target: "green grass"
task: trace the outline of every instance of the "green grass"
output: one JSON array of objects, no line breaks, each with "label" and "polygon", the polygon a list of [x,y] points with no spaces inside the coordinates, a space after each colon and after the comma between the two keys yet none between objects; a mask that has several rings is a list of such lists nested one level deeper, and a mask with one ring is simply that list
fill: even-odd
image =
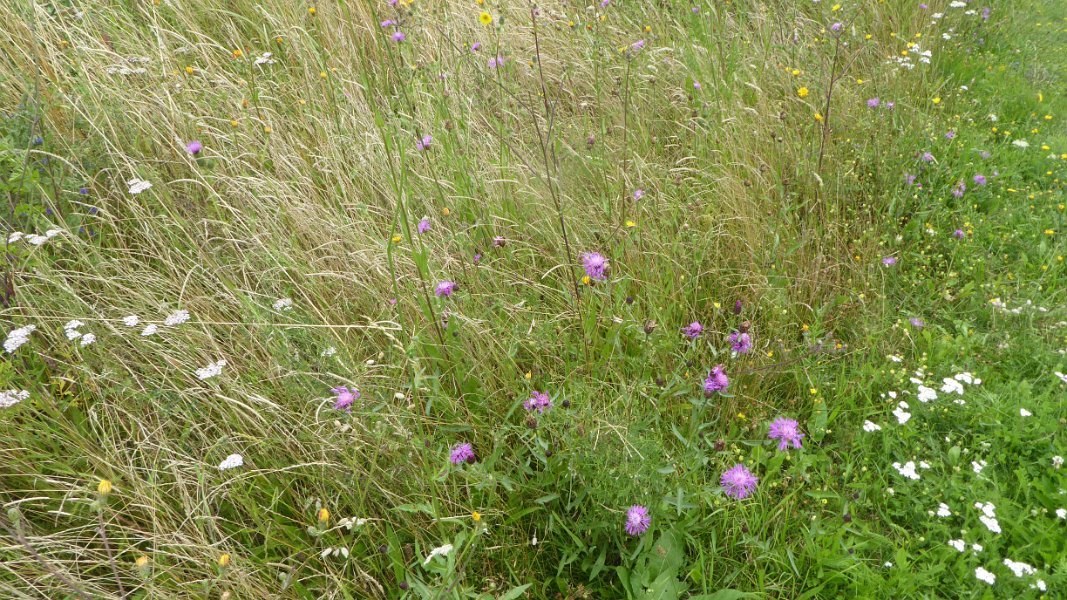
[{"label": "green grass", "polygon": [[[2,299],[3,332],[34,324],[29,341],[0,360],[0,389],[30,396],[0,411],[0,591],[10,598],[845,598],[1058,598],[1067,591],[1067,470],[1052,464],[1067,446],[1067,317],[1065,265],[1067,9],[1041,0],[959,8],[946,1],[826,2],[643,3],[510,5],[495,2],[331,3],[172,1],[131,3],[43,1],[0,5],[0,46],[0,165],[8,242]],[[722,472],[740,462],[760,477],[754,496],[733,500],[719,487]],[[778,416],[799,420],[804,448],[781,453],[766,433]],[[638,538],[625,535],[623,514],[633,503],[649,507],[652,528]],[[611,261],[604,281],[581,279],[584,252],[601,252]],[[719,363],[731,378],[726,392],[704,396],[703,379]],[[732,355],[726,337],[749,322],[753,352]],[[359,388],[352,412],[334,410],[332,387]],[[549,392],[555,405],[542,415],[521,406],[534,390]],[[449,449],[471,442],[477,462],[451,466]],[[941,387],[962,372],[982,380],[957,394]],[[96,341],[69,340],[63,325],[74,318]],[[1000,534],[983,524],[977,503],[993,503]],[[1026,562],[1035,572],[1016,578],[1003,560]],[[200,380],[196,371],[222,359],[221,374]],[[448,299],[433,294],[443,279],[459,284]],[[695,341],[679,330],[697,319],[705,329]],[[222,472],[218,464],[237,452],[244,466]],[[892,465],[911,461],[920,479],[908,479]],[[176,309],[190,312],[185,324],[163,324]],[[936,391],[936,401],[919,401],[919,384]],[[975,577],[979,567],[997,576],[993,586]],[[196,138],[205,150],[191,157],[184,144]],[[37,246],[27,236],[60,232]],[[132,195],[134,177],[153,185]]]}]

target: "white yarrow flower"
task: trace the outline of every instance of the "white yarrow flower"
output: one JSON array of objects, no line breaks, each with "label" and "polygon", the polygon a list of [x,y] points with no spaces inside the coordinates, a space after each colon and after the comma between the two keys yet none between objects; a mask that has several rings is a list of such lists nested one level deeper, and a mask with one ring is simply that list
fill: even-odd
[{"label": "white yarrow flower", "polygon": [[899,462],[895,462],[891,465],[904,477],[915,480],[919,480],[920,477],[916,470],[916,465],[913,461],[909,461],[903,465]]},{"label": "white yarrow flower", "polygon": [[982,567],[976,567],[975,574],[976,578],[990,585],[994,584],[996,580],[996,576],[992,573]]},{"label": "white yarrow flower", "polygon": [[423,565],[425,566],[429,564],[435,557],[440,556],[447,556],[451,552],[453,548],[452,544],[448,544],[435,548],[432,550],[424,561]]},{"label": "white yarrow flower", "polygon": [[27,325],[22,327],[12,330],[7,336],[4,342],[4,348],[8,353],[12,353],[27,342],[30,334],[36,329],[36,325]]},{"label": "white yarrow flower", "polygon": [[872,432],[881,430],[881,426],[871,421],[866,420],[863,425],[863,430],[867,432]]},{"label": "white yarrow flower", "polygon": [[272,306],[274,310],[279,311],[288,311],[292,310],[293,306],[293,301],[289,298],[280,298],[274,302]]},{"label": "white yarrow flower", "polygon": [[148,337],[154,335],[158,330],[158,326],[155,324],[148,324],[142,331],[140,335],[143,337]]},{"label": "white yarrow flower", "polygon": [[123,318],[122,320],[124,324],[130,327],[134,327],[138,325],[140,320],[137,315],[130,315]]},{"label": "white yarrow flower", "polygon": [[196,375],[201,381],[206,380],[221,374],[223,368],[228,362],[224,359],[211,363],[204,367],[196,370]]},{"label": "white yarrow flower", "polygon": [[1025,408],[1020,408],[1019,414],[1023,417],[1028,417],[1032,416],[1032,412],[1030,411]]},{"label": "white yarrow flower", "polygon": [[1025,575],[1032,575],[1036,574],[1036,569],[1032,566],[1026,563],[1013,561],[1007,558],[1005,558],[1002,563],[1009,568],[1016,577],[1022,577]]},{"label": "white yarrow flower", "polygon": [[1058,469],[1062,467],[1064,463],[1064,457],[1057,455],[1052,457],[1052,464],[1053,468]]},{"label": "white yarrow flower", "polygon": [[[946,503],[940,503],[938,509],[936,513],[937,516],[943,518],[952,516],[950,508]],[[960,541],[961,546],[963,541]]]},{"label": "white yarrow flower", "polygon": [[135,195],[143,192],[152,187],[150,182],[138,178],[134,178],[127,181],[127,185],[129,186],[129,193]]},{"label": "white yarrow flower", "polygon": [[173,326],[185,323],[189,320],[190,316],[189,312],[186,310],[177,310],[169,315],[164,321],[164,325],[169,326]]},{"label": "white yarrow flower", "polygon": [[0,391],[0,409],[6,409],[20,402],[29,398],[29,392],[25,390],[19,390],[11,389],[4,391]]},{"label": "white yarrow flower", "polygon": [[228,456],[218,465],[218,470],[223,471],[243,466],[244,462],[242,455],[234,453]]},{"label": "white yarrow flower", "polygon": [[87,346],[95,342],[96,338],[95,334],[91,333],[87,333],[82,335],[80,341],[80,346],[83,347]]}]

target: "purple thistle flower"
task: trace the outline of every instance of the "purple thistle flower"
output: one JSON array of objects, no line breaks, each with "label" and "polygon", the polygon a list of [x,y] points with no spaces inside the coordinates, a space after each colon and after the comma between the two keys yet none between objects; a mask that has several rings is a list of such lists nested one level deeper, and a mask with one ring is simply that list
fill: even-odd
[{"label": "purple thistle flower", "polygon": [[831,30],[834,32],[839,32],[843,28],[843,24],[840,22],[836,22],[831,25]]},{"label": "purple thistle flower", "polygon": [[736,499],[744,499],[753,493],[758,483],[758,478],[740,463],[733,467],[722,474],[720,481],[725,493],[730,497]]},{"label": "purple thistle flower", "polygon": [[799,431],[799,426],[796,420],[784,418],[778,418],[770,424],[768,436],[771,439],[779,439],[778,451],[787,451],[790,443],[796,449],[802,448],[801,439],[806,436]]},{"label": "purple thistle flower", "polygon": [[351,391],[347,387],[341,386],[332,389],[331,391],[337,394],[337,397],[334,404],[334,408],[338,410],[344,410],[350,412],[353,404],[361,395],[358,389],[353,388]]},{"label": "purple thistle flower", "polygon": [[897,258],[892,256],[887,256],[882,259],[882,264],[886,266],[893,266],[897,264]]},{"label": "purple thistle flower", "polygon": [[956,137],[956,133],[954,131],[950,130],[950,131],[946,132],[944,136],[946,139],[951,140],[955,138]]},{"label": "purple thistle flower", "polygon": [[741,299],[736,299],[733,309],[733,313],[736,315],[740,315],[743,309],[743,304]]},{"label": "purple thistle flower", "polygon": [[391,35],[391,39],[396,43],[400,43],[406,40],[406,35],[401,31],[397,30]]},{"label": "purple thistle flower", "polygon": [[747,354],[752,348],[751,334],[735,331],[728,336],[728,340],[732,345],[733,350],[741,354]]},{"label": "purple thistle flower", "polygon": [[913,317],[909,319],[909,323],[914,327],[918,329],[925,327],[925,322],[921,319],[917,317]]},{"label": "purple thistle flower", "polygon": [[394,20],[390,19],[382,20],[380,24],[382,28],[386,28],[397,24],[398,23]]},{"label": "purple thistle flower", "polygon": [[934,161],[934,157],[933,154],[927,151],[923,153],[921,157],[922,161],[926,162],[930,162]]},{"label": "purple thistle flower", "polygon": [[870,108],[877,108],[880,104],[880,100],[877,96],[873,98],[867,100],[867,106]]},{"label": "purple thistle flower", "polygon": [[988,159],[991,157],[991,153],[987,151],[981,151],[979,156],[983,159]]},{"label": "purple thistle flower", "polygon": [[702,87],[700,83],[695,81],[693,83],[693,88],[698,91],[702,89]]},{"label": "purple thistle flower", "polygon": [[552,408],[553,404],[551,399],[547,393],[541,392],[534,390],[530,398],[523,402],[523,407],[528,411],[536,410],[540,413],[544,413],[548,409]]},{"label": "purple thistle flower", "polygon": [[481,42],[476,42],[472,44],[471,49],[470,47],[471,52],[477,52],[481,49],[482,45]]},{"label": "purple thistle flower", "polygon": [[991,9],[987,7],[983,9],[981,16],[983,21],[987,21],[990,17]]},{"label": "purple thistle flower", "polygon": [[709,396],[716,392],[720,392],[728,387],[729,383],[729,379],[724,372],[722,365],[718,365],[709,372],[709,376],[705,379],[703,388],[704,388],[705,395]]},{"label": "purple thistle flower", "polygon": [[498,55],[498,56],[494,58],[489,58],[488,65],[490,69],[495,69],[504,65],[505,61],[504,57],[502,55]]},{"label": "purple thistle flower", "polygon": [[631,47],[634,51],[640,50],[644,48],[645,44],[645,40],[644,39],[640,39],[632,44]]},{"label": "purple thistle flower", "polygon": [[438,283],[435,288],[435,295],[438,297],[450,297],[453,293],[456,287],[456,282],[445,280]]},{"label": "purple thistle flower", "polygon": [[624,527],[625,532],[632,536],[638,536],[646,532],[650,526],[651,520],[647,507],[640,505],[633,505],[626,511],[626,519]]},{"label": "purple thistle flower", "polygon": [[919,8],[923,10],[927,10],[928,9],[928,5],[924,3],[920,3],[919,6]]},{"label": "purple thistle flower", "polygon": [[188,153],[194,156],[198,154],[202,151],[203,147],[201,142],[197,140],[191,140],[186,145],[186,149]]},{"label": "purple thistle flower", "polygon": [[895,102],[893,101],[887,101],[884,106],[886,110],[893,110],[895,107]]},{"label": "purple thistle flower", "polygon": [[684,327],[680,331],[687,337],[691,339],[696,339],[702,334],[703,328],[702,324],[698,321],[695,321]]},{"label": "purple thistle flower", "polygon": [[420,139],[416,141],[416,146],[419,151],[424,151],[428,150],[433,140],[432,135],[427,134]]},{"label": "purple thistle flower", "polygon": [[417,225],[417,231],[419,234],[423,234],[431,229],[431,220],[427,217],[422,218]]},{"label": "purple thistle flower", "polygon": [[974,183],[980,186],[986,185],[988,179],[984,175],[980,174],[976,174],[973,178]]},{"label": "purple thistle flower", "polygon": [[961,239],[965,236],[965,232],[961,229],[957,229],[953,234],[955,238],[960,239]]},{"label": "purple thistle flower", "polygon": [[643,189],[637,188],[633,193],[633,199],[636,201],[641,199],[645,193]]},{"label": "purple thistle flower", "polygon": [[482,254],[480,253],[475,253],[473,257],[473,264],[477,266],[480,262],[482,258]]},{"label": "purple thistle flower", "polygon": [[905,176],[906,184],[910,186],[914,184],[916,180],[916,175],[910,174],[905,174]]},{"label": "purple thistle flower", "polygon": [[966,190],[966,186],[964,182],[960,181],[957,185],[952,191],[952,195],[956,198],[962,198]]},{"label": "purple thistle flower", "polygon": [[607,7],[610,2],[610,0],[602,0],[600,4],[600,7],[603,8]]},{"label": "purple thistle flower", "polygon": [[465,463],[473,463],[476,459],[471,443],[460,443],[452,448],[450,454],[450,460],[453,465],[459,465]]},{"label": "purple thistle flower", "polygon": [[588,277],[593,280],[598,280],[602,281],[606,279],[605,272],[609,265],[609,261],[604,256],[597,252],[588,252],[581,255],[583,267]]}]

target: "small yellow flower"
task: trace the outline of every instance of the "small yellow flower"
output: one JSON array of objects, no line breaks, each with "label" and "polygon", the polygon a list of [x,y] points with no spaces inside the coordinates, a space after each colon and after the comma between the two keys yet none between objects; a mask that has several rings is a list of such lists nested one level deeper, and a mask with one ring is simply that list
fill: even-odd
[{"label": "small yellow flower", "polygon": [[149,560],[148,556],[144,555],[139,555],[135,561],[135,565],[140,568],[144,568],[148,564]]},{"label": "small yellow flower", "polygon": [[402,236],[398,234],[392,237],[391,240],[394,244],[398,243],[402,240]]},{"label": "small yellow flower", "polygon": [[283,37],[281,36],[277,36],[275,39],[276,43],[278,44],[282,44],[283,42]]},{"label": "small yellow flower", "polygon": [[269,126],[264,126],[263,129],[264,133],[268,134],[272,133],[272,128]]},{"label": "small yellow flower", "polygon": [[222,568],[228,567],[231,561],[231,557],[229,553],[223,553],[218,557],[217,562],[218,566]]},{"label": "small yellow flower", "polygon": [[797,93],[798,97],[803,98],[807,97],[809,94],[809,90],[805,87],[801,87],[797,89]]},{"label": "small yellow flower", "polygon": [[766,355],[770,358],[773,358],[774,354],[774,352],[772,351],[767,351]]},{"label": "small yellow flower", "polygon": [[652,29],[651,30],[651,26],[647,25],[644,28],[644,32],[646,33],[650,33]]},{"label": "small yellow flower", "polygon": [[195,72],[195,71],[194,67],[190,66],[186,66],[185,69],[186,74],[191,75]]},{"label": "small yellow flower", "polygon": [[941,103],[941,99],[940,97],[936,97],[932,100],[933,104],[937,105]]},{"label": "small yellow flower", "polygon": [[1055,234],[1055,231],[1052,229],[1046,229],[1044,232],[1045,235],[1051,236]]},{"label": "small yellow flower", "polygon": [[737,414],[737,418],[740,420],[744,420],[746,419],[746,415],[744,413],[740,412]]},{"label": "small yellow flower", "polygon": [[479,20],[481,24],[485,25],[489,25],[493,22],[493,18],[491,14],[484,10],[479,16]]},{"label": "small yellow flower", "polygon": [[236,128],[239,126],[239,122],[237,120],[233,119],[230,122],[230,124],[232,128]]},{"label": "small yellow flower", "polygon": [[105,496],[109,495],[112,491],[113,487],[111,482],[107,479],[102,479],[99,483],[97,487],[98,492],[101,496]]},{"label": "small yellow flower", "polygon": [[822,113],[815,112],[814,117],[815,121],[820,122],[824,121],[824,117],[820,114]]},{"label": "small yellow flower", "polygon": [[720,309],[721,307],[721,303],[717,301],[713,303],[713,307],[716,309]]},{"label": "small yellow flower", "polygon": [[471,515],[471,517],[474,522],[478,522],[481,521],[482,516],[481,515],[478,511],[473,511]]},{"label": "small yellow flower", "polygon": [[801,328],[803,332],[807,332],[810,330],[809,325],[805,323],[806,324],[802,324],[802,328]]},{"label": "small yellow flower", "polygon": [[831,9],[832,12],[836,12],[840,10],[841,8],[841,4],[834,4]]},{"label": "small yellow flower", "polygon": [[582,277],[581,282],[585,285],[590,285],[591,282],[591,278],[587,275]]},{"label": "small yellow flower", "polygon": [[864,80],[862,79],[857,79],[856,82],[858,85],[862,85],[864,82]]},{"label": "small yellow flower", "polygon": [[1052,115],[1047,114],[1042,118],[1047,121],[1051,121],[1053,117],[1052,116]]},{"label": "small yellow flower", "polygon": [[480,6],[484,4],[484,0],[476,0],[476,4]]},{"label": "small yellow flower", "polygon": [[568,27],[572,28],[576,25],[575,24],[573,20],[569,20],[568,23]]},{"label": "small yellow flower", "polygon": [[232,54],[233,58],[237,59],[242,57],[243,53],[243,52],[240,48],[232,50]]},{"label": "small yellow flower", "polygon": [[524,375],[524,379],[529,380],[531,380],[532,376],[532,371],[527,371]]},{"label": "small yellow flower", "polygon": [[871,35],[873,34],[866,34],[865,36],[865,40],[871,40],[873,36]]},{"label": "small yellow flower", "polygon": [[441,211],[442,216],[446,217],[450,215],[450,210],[448,207],[444,207]]},{"label": "small yellow flower", "polygon": [[317,13],[316,8],[313,6],[308,8],[308,13],[313,16]]},{"label": "small yellow flower", "polygon": [[809,388],[809,393],[812,395],[816,395],[818,392],[819,391],[815,388]]},{"label": "small yellow flower", "polygon": [[636,227],[636,223],[632,220],[628,220],[624,223],[627,228],[631,228]]},{"label": "small yellow flower", "polygon": [[325,507],[321,507],[318,512],[318,521],[321,523],[328,523],[330,516],[330,511]]},{"label": "small yellow flower", "polygon": [[790,73],[794,76],[799,76],[801,73],[802,72],[798,69],[793,69]]}]

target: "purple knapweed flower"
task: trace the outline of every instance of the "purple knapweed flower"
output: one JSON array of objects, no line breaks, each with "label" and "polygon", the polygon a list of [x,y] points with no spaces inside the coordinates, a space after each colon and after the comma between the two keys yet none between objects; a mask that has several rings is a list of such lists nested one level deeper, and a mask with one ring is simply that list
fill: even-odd
[{"label": "purple knapweed flower", "polygon": [[915,317],[911,317],[908,322],[914,327],[918,329],[925,327],[925,322],[921,318]]},{"label": "purple knapweed flower", "polygon": [[646,507],[642,505],[633,505],[626,511],[626,519],[624,529],[629,536],[639,536],[648,530],[651,522],[651,518]]},{"label": "purple knapweed flower", "polygon": [[934,157],[933,154],[927,151],[923,153],[921,157],[922,161],[926,162],[930,162],[934,161]]},{"label": "purple knapweed flower", "polygon": [[964,182],[960,181],[957,185],[952,191],[952,195],[956,198],[962,198],[966,190],[966,186]]},{"label": "purple knapweed flower", "polygon": [[893,101],[887,101],[883,107],[887,110],[893,110],[895,107],[895,102]]},{"label": "purple knapweed flower", "polygon": [[893,266],[897,264],[897,258],[892,256],[887,256],[882,259],[882,264],[886,266]]},{"label": "purple knapweed flower", "polygon": [[980,151],[979,156],[983,159],[988,159],[991,157],[991,153],[988,151]]},{"label": "purple knapweed flower", "polygon": [[987,7],[983,9],[981,16],[983,21],[987,21],[990,17],[991,9]]},{"label": "purple knapweed flower", "polygon": [[471,49],[470,47],[471,52],[477,52],[481,49],[482,45],[481,42],[476,42],[472,44]]},{"label": "purple knapweed flower", "polygon": [[961,238],[965,237],[965,233],[962,229],[958,229],[954,231],[953,236],[958,239],[963,239]]},{"label": "purple knapweed flower", "polygon": [[419,151],[424,151],[428,150],[433,141],[432,135],[428,134],[416,141],[416,146]]},{"label": "purple knapweed flower", "polygon": [[476,459],[471,443],[460,443],[452,448],[450,454],[450,460],[453,465],[459,465],[465,463],[473,463]]},{"label": "purple knapweed flower", "polygon": [[737,299],[734,304],[733,311],[733,315],[740,315],[743,309],[743,304],[741,299]]},{"label": "purple knapweed flower", "polygon": [[693,83],[693,88],[698,91],[702,89],[702,87],[700,83],[695,81]]},{"label": "purple knapweed flower", "polygon": [[506,244],[506,239],[502,236],[495,236],[493,239],[493,243],[494,247],[504,247]]},{"label": "purple knapweed flower", "polygon": [[456,282],[445,280],[438,283],[435,288],[435,295],[438,297],[450,297],[453,293],[456,287]]},{"label": "purple knapweed flower", "polygon": [[831,30],[834,32],[838,32],[842,30],[843,26],[844,25],[840,22],[836,22],[831,25]]},{"label": "purple knapweed flower", "polygon": [[386,19],[386,20],[381,21],[380,25],[382,28],[386,28],[397,24],[398,23],[394,20],[390,19]]},{"label": "purple knapweed flower", "polygon": [[635,51],[643,49],[645,45],[645,39],[641,39],[631,44],[631,48]]},{"label": "purple knapweed flower", "polygon": [[880,104],[880,100],[877,96],[873,98],[867,100],[867,106],[870,108],[877,108]]},{"label": "purple knapweed flower", "polygon": [[473,264],[477,266],[480,262],[482,258],[482,254],[480,253],[475,253],[473,257]]},{"label": "purple knapweed flower", "polygon": [[927,10],[928,9],[928,5],[924,3],[920,3],[919,6],[919,8],[923,10]]},{"label": "purple knapweed flower", "polygon": [[610,1],[611,0],[602,0],[600,3],[600,7],[603,8],[607,7],[609,5]]},{"label": "purple knapweed flower", "polygon": [[720,480],[720,484],[723,488],[724,492],[730,497],[736,499],[743,499],[749,496],[754,492],[759,479],[741,464],[738,464],[723,473]]},{"label": "purple knapweed flower", "polygon": [[695,339],[701,335],[703,330],[702,324],[698,321],[695,321],[684,327],[680,331],[687,337],[691,339]]},{"label": "purple knapweed flower", "polygon": [[988,179],[984,175],[980,174],[976,174],[973,178],[974,183],[980,186],[986,185]]},{"label": "purple knapweed flower", "polygon": [[583,267],[588,277],[593,280],[605,280],[606,276],[605,272],[609,265],[609,261],[604,256],[597,252],[588,252],[581,255]]},{"label": "purple knapweed flower", "polygon": [[535,410],[543,414],[546,410],[551,408],[553,404],[549,394],[537,391],[533,391],[530,398],[523,402],[523,407],[528,411],[533,411]]},{"label": "purple knapweed flower", "polygon": [[916,180],[916,175],[906,173],[905,176],[906,184],[910,186],[914,184]]},{"label": "purple knapweed flower", "polygon": [[334,404],[334,408],[338,410],[344,410],[350,412],[353,404],[361,395],[358,389],[354,388],[351,390],[344,386],[332,388],[331,391],[338,395]]},{"label": "purple knapweed flower", "polygon": [[703,386],[705,394],[709,396],[716,392],[720,392],[728,387],[729,383],[729,379],[724,372],[722,365],[718,365],[709,372],[708,376],[705,380]]},{"label": "purple knapweed flower", "polygon": [[190,154],[194,156],[198,154],[202,151],[203,147],[201,142],[197,140],[191,140],[186,145],[186,151]]},{"label": "purple knapweed flower", "polygon": [[727,336],[733,350],[741,354],[746,354],[751,350],[752,346],[751,338],[750,334],[736,331]]},{"label": "purple knapweed flower", "polygon": [[775,439],[779,440],[778,447],[778,451],[786,451],[791,443],[794,449],[802,449],[801,439],[806,436],[799,431],[799,426],[796,420],[784,418],[778,418],[770,424],[768,436],[771,440]]},{"label": "purple knapweed flower", "polygon": [[643,189],[637,188],[633,193],[633,199],[636,201],[641,199],[645,193]]},{"label": "purple knapweed flower", "polygon": [[944,136],[946,139],[951,140],[955,138],[956,137],[956,133],[954,131],[950,130],[950,131],[946,132]]},{"label": "purple knapweed flower", "polygon": [[401,31],[397,30],[391,35],[391,39],[396,43],[400,43],[406,40],[406,35]]},{"label": "purple knapweed flower", "polygon": [[489,68],[494,69],[504,66],[505,60],[502,55],[498,55],[497,57],[489,59],[488,64]]},{"label": "purple knapweed flower", "polygon": [[427,217],[423,217],[417,225],[417,231],[419,234],[423,234],[431,229],[431,220]]}]

